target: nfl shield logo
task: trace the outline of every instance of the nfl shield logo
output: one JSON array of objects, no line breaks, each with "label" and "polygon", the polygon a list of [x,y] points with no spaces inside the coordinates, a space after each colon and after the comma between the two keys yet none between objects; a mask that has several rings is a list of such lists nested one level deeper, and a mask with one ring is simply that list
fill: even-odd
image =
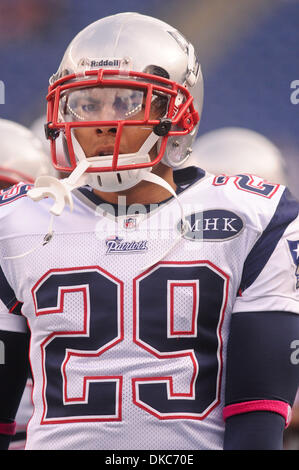
[{"label": "nfl shield logo", "polygon": [[124,228],[127,229],[132,229],[136,228],[136,218],[131,217],[124,219]]}]

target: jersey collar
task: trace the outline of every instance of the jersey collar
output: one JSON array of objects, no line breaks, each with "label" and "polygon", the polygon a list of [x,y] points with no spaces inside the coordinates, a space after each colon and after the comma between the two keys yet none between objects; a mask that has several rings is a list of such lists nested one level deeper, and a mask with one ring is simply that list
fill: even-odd
[{"label": "jersey collar", "polygon": [[[190,166],[185,168],[173,171],[173,175],[174,181],[177,187],[176,194],[178,195],[205,176],[205,171],[198,167],[194,166]],[[90,208],[94,209],[98,206],[104,204],[109,205],[113,208],[114,214],[118,213],[119,204],[114,204],[108,203],[100,197],[94,193],[90,186],[84,186],[74,191],[77,195],[81,201],[85,202]],[[174,198],[172,196],[162,201],[156,205],[160,206]],[[144,206],[147,212],[150,212],[150,204]]]}]

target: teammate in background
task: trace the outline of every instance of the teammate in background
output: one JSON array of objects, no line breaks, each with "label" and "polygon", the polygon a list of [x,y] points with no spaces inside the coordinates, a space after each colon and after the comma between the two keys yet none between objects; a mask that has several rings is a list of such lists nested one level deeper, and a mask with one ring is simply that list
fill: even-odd
[{"label": "teammate in background", "polygon": [[269,182],[287,185],[287,175],[285,162],[280,151],[271,141],[261,134],[249,129],[237,127],[224,127],[206,133],[200,136],[195,142],[193,147],[192,158],[195,163],[203,168],[210,173],[215,174],[237,175],[239,173],[255,174],[264,178]]},{"label": "teammate in background", "polygon": [[0,119],[0,189],[5,189],[17,183],[21,182],[33,184],[36,178],[41,175],[50,174],[56,177],[57,173],[49,163],[49,158],[43,149],[43,145],[39,139],[28,129],[24,126],[11,120]]},{"label": "teammate in background", "polygon": [[[13,121],[4,119],[0,119],[0,190],[6,190],[14,185],[10,193],[17,194],[19,186],[14,186],[21,182],[33,185],[36,177],[45,174],[50,174],[55,175],[56,173],[51,164],[47,155],[43,150],[43,146],[41,141],[35,137],[31,131],[25,127]],[[32,384],[32,379],[28,378],[16,418],[16,433],[13,437],[10,445],[10,449],[24,449],[27,424],[32,414],[33,407],[31,402]],[[9,194],[10,190],[4,193]],[[30,374],[28,364],[28,373]]]},{"label": "teammate in background", "polygon": [[[26,449],[185,449],[280,449],[298,385],[298,368],[292,362],[290,344],[299,337],[299,288],[297,255],[299,248],[298,204],[284,186],[246,175],[235,177],[209,175],[195,167],[178,168],[188,161],[201,117],[203,98],[202,73],[193,46],[174,28],[159,20],[134,13],[124,13],[99,20],[81,31],[68,47],[57,72],[50,81],[47,122],[53,160],[56,169],[71,174],[66,180],[39,177],[33,190],[22,189],[17,199],[1,200],[0,217],[5,223],[0,225],[1,298],[5,307],[0,313],[1,339],[5,345],[7,358],[15,359],[13,372],[8,364],[1,369],[0,387],[1,447],[6,448],[14,428],[14,417],[25,381],[24,362],[29,349],[26,332],[31,331],[30,358],[34,381],[34,412],[28,426]],[[22,302],[23,317],[9,313],[11,303]],[[64,143],[65,155],[55,153],[58,139]]]}]

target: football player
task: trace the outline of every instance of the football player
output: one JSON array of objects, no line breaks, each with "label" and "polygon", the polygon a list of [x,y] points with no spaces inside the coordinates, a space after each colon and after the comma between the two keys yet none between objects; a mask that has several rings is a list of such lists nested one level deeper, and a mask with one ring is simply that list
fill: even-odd
[{"label": "football player", "polygon": [[[56,74],[51,78],[48,96],[47,133],[56,170],[69,173],[68,178],[39,177],[31,190],[22,187],[17,195],[1,200],[0,217],[6,223],[0,224],[1,298],[5,308],[0,312],[1,340],[4,346],[6,361],[1,370],[1,444],[4,449],[14,431],[14,417],[25,381],[24,362],[29,349],[34,384],[33,393],[34,412],[28,426],[26,449],[176,449],[280,449],[298,384],[298,368],[292,354],[299,337],[299,295],[298,264],[299,242],[298,205],[284,186],[246,174],[233,177],[209,174],[195,167],[179,168],[190,156],[202,112],[203,82],[200,65],[192,44],[175,29],[162,21],[135,13],[123,13],[96,21],[78,34],[67,49]],[[9,312],[17,302],[22,302],[22,316]],[[55,150],[59,139],[64,143],[64,157]],[[25,334],[31,332],[30,348]]]}]

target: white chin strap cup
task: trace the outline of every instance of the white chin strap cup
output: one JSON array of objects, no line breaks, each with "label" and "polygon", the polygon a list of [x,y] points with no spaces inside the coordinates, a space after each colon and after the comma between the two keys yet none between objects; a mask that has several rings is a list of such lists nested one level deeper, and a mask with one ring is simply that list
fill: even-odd
[{"label": "white chin strap cup", "polygon": [[85,184],[85,177],[84,173],[90,164],[87,160],[82,160],[68,178],[60,180],[52,176],[41,176],[36,179],[34,188],[28,191],[28,196],[35,202],[47,197],[53,198],[55,202],[50,211],[52,214],[57,216],[61,214],[67,204],[72,212],[73,208],[73,201],[71,191],[80,186]]},{"label": "white chin strap cup", "polygon": [[49,211],[54,215],[60,215],[66,205],[69,205],[70,209],[73,210],[73,202],[70,189],[65,181],[56,179],[55,177],[47,176],[42,176],[37,178],[34,188],[28,191],[28,195],[33,201],[38,201],[47,197],[53,198],[55,202]]}]

